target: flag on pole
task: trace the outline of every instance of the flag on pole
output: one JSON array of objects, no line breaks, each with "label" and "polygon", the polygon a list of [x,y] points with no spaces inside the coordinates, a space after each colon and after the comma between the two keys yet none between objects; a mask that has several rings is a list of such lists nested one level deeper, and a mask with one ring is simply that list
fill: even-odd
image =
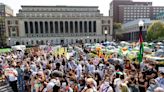
[{"label": "flag on pole", "polygon": [[142,30],[140,28],[139,37],[139,41],[140,47],[139,51],[140,49],[138,56],[139,63],[141,63],[143,58],[144,47],[143,42],[142,34]]}]

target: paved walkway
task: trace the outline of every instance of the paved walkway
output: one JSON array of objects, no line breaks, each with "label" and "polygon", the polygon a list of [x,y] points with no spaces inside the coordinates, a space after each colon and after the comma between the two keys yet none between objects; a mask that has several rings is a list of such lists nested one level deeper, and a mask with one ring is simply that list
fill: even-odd
[{"label": "paved walkway", "polygon": [[8,84],[6,85],[0,86],[0,92],[13,92],[10,86]]}]

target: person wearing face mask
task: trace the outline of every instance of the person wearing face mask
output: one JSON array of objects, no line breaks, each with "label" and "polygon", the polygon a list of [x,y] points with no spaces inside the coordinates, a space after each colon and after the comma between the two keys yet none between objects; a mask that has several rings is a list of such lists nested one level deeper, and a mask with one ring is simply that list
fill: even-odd
[{"label": "person wearing face mask", "polygon": [[106,77],[104,82],[102,83],[100,87],[99,92],[113,92],[113,90],[111,86],[110,87],[110,83],[109,80],[110,82],[110,77]]}]

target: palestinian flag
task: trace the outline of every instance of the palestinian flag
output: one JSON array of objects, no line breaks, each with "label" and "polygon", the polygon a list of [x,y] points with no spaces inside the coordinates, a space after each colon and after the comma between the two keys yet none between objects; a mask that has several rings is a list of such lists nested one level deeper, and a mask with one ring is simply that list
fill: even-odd
[{"label": "palestinian flag", "polygon": [[140,49],[138,56],[139,63],[143,62],[142,61],[144,49],[143,41],[142,34],[142,30],[140,28],[139,37],[139,41],[140,47],[139,51]]}]

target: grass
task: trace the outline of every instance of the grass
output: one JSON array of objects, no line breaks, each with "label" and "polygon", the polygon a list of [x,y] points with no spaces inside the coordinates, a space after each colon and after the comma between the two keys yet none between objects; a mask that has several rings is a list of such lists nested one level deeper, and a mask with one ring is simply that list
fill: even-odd
[{"label": "grass", "polygon": [[2,48],[4,49],[0,49],[0,53],[9,52],[12,50],[9,48]]}]

